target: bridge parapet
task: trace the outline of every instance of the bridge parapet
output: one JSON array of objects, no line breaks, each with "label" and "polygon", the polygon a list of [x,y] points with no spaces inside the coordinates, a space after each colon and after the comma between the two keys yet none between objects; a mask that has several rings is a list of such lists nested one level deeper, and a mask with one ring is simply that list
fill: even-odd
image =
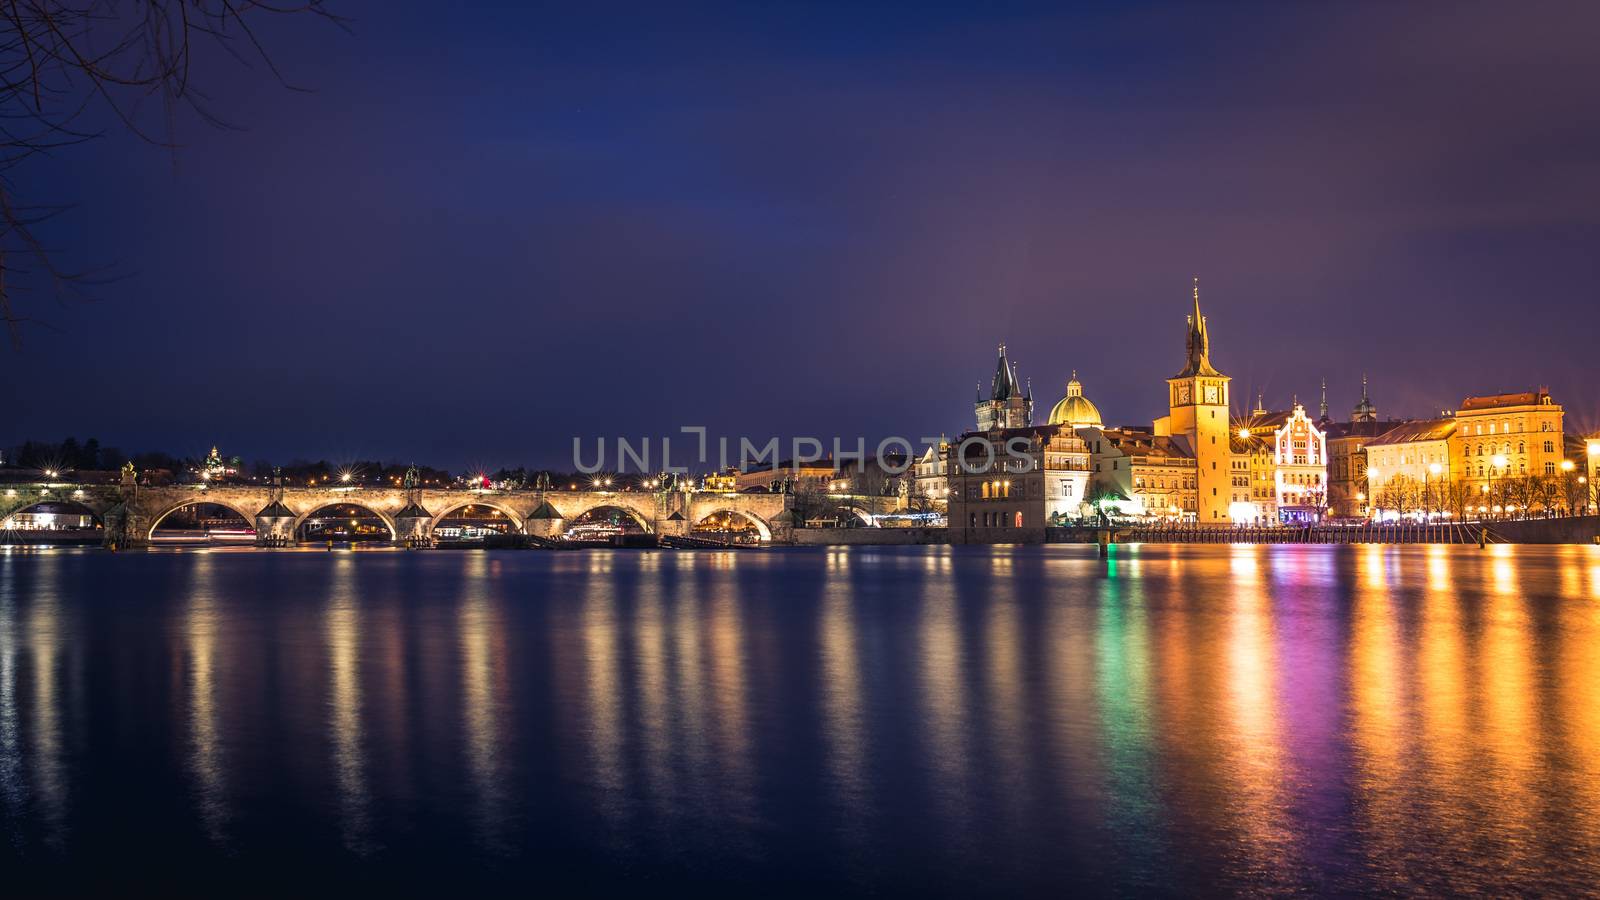
[{"label": "bridge parapet", "polygon": [[614,508],[634,518],[646,530],[663,535],[686,535],[707,516],[725,512],[741,515],[754,522],[766,540],[787,540],[788,520],[780,516],[791,506],[789,495],[700,492],[423,490],[415,496],[419,510],[408,509],[413,498],[402,488],[346,487],[273,487],[269,485],[196,484],[164,485],[84,485],[78,484],[12,484],[0,490],[0,521],[39,503],[72,502],[87,508],[104,526],[106,543],[124,547],[146,546],[162,519],[177,510],[195,504],[213,504],[233,511],[256,529],[260,543],[288,544],[310,515],[334,505],[352,505],[368,510],[386,523],[395,542],[424,541],[447,514],[472,504],[500,511],[516,531],[546,537],[559,535],[570,522],[594,510]]}]

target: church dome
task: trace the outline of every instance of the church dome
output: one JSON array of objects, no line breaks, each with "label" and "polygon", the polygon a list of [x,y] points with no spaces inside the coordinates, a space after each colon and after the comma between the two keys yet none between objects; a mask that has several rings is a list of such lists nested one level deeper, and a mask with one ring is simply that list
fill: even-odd
[{"label": "church dome", "polygon": [[1066,396],[1053,407],[1050,413],[1047,425],[1066,425],[1073,428],[1090,427],[1102,427],[1103,423],[1099,409],[1082,394],[1082,387],[1074,371],[1072,379],[1068,382]]}]

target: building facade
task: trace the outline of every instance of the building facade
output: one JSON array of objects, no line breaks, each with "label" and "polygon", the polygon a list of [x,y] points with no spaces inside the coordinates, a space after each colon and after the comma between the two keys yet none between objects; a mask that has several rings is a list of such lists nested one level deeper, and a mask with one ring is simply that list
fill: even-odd
[{"label": "building facade", "polygon": [[1046,527],[1079,521],[1086,513],[1085,503],[1090,482],[1090,452],[1084,440],[1074,430],[1061,424],[967,433],[948,449],[947,460],[949,490],[947,505],[948,524],[952,543],[1035,543],[1044,541]]},{"label": "building facade", "polygon": [[1328,458],[1324,432],[1308,417],[1303,406],[1297,403],[1284,423],[1273,432],[1273,462],[1277,521],[1287,524],[1309,524],[1323,521],[1328,501]]},{"label": "building facade", "polygon": [[1451,444],[1458,427],[1454,419],[1446,417],[1405,422],[1366,442],[1367,503],[1373,517],[1383,518],[1432,513],[1442,514],[1450,505],[1447,493],[1459,475],[1451,469]]},{"label": "building facade", "polygon": [[1555,402],[1546,388],[1533,391],[1466,398],[1454,415],[1455,427],[1449,453],[1457,477],[1481,492],[1495,479],[1533,475],[1555,476],[1564,457],[1563,438],[1563,408]]},{"label": "building facade", "polygon": [[1156,434],[1152,431],[1124,428],[1087,428],[1080,431],[1090,451],[1092,472],[1089,501],[1098,509],[1113,517],[1145,522],[1174,521],[1197,522],[1198,494],[1196,460],[1187,438]]}]

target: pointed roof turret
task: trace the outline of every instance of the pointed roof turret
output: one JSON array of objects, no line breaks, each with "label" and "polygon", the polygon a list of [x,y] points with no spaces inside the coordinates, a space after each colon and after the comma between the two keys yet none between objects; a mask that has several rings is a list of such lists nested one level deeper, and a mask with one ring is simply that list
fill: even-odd
[{"label": "pointed roof turret", "polygon": [[1375,406],[1370,400],[1368,393],[1368,386],[1367,377],[1364,373],[1362,380],[1362,396],[1360,401],[1353,410],[1352,417],[1352,422],[1369,421],[1377,421],[1377,411]]},{"label": "pointed roof turret", "polygon": [[1193,284],[1193,310],[1188,318],[1187,355],[1187,365],[1175,378],[1185,378],[1199,375],[1204,376],[1217,376],[1221,374],[1209,363],[1209,337],[1206,320],[1200,309],[1198,285],[1198,276],[1195,276]]},{"label": "pointed roof turret", "polygon": [[1005,401],[1022,394],[1014,369],[1007,359],[1006,347],[1003,343],[998,346],[997,366],[993,379],[990,399],[996,401]]},{"label": "pointed roof turret", "polygon": [[1326,377],[1321,380],[1321,394],[1319,408],[1319,421],[1325,422],[1329,421],[1328,416],[1327,387]]}]

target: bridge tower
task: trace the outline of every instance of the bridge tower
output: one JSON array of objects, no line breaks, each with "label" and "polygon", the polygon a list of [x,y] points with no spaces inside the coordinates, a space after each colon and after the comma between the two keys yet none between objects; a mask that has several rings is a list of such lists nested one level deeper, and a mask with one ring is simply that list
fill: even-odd
[{"label": "bridge tower", "polygon": [[403,482],[406,504],[395,516],[396,545],[408,547],[422,547],[432,545],[431,531],[432,515],[421,503],[421,480],[417,467],[413,465],[406,470]]},{"label": "bridge tower", "polygon": [[281,468],[274,467],[273,479],[268,502],[255,516],[256,545],[280,547],[292,545],[295,541],[294,531],[296,516],[283,502],[283,490]]}]

